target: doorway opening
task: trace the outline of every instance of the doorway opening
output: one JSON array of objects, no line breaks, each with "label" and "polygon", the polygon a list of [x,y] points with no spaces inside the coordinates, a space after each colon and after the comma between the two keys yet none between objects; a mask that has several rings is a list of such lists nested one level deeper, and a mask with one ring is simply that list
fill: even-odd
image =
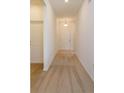
[{"label": "doorway opening", "polygon": [[43,55],[44,57],[43,49],[43,38],[44,34],[43,36],[44,32],[44,18],[45,4],[43,0],[31,0],[30,3],[30,52],[31,50],[30,55],[30,59],[31,69],[32,71],[30,72],[34,71],[32,70],[32,66],[33,68],[37,67],[35,68],[39,67],[42,71],[43,69],[44,60],[43,57],[44,59]]},{"label": "doorway opening", "polygon": [[57,40],[59,41],[57,41],[59,53],[70,54],[74,54],[75,46],[74,48],[75,44],[74,42],[75,40],[75,34],[76,30],[75,32],[76,28],[75,19],[74,17],[62,17],[64,18],[60,17],[60,19],[58,16],[57,21],[57,37],[58,35]]}]

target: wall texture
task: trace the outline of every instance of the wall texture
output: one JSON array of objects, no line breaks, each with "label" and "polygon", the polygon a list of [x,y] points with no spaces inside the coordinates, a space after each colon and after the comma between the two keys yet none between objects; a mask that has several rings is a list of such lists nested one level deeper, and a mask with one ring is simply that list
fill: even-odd
[{"label": "wall texture", "polygon": [[76,45],[75,43],[76,53],[77,55],[82,64],[85,68],[91,78],[94,79],[94,24],[93,26],[94,22],[94,9],[93,9],[94,7],[93,0],[91,0],[91,2],[88,1],[90,0],[85,0],[83,3],[78,15],[77,20],[78,20],[77,23],[76,39]]},{"label": "wall texture", "polygon": [[57,52],[56,47],[56,17],[51,6],[52,5],[50,5],[48,0],[45,0],[46,7],[45,8],[45,14],[44,19],[45,17],[44,22],[44,36],[43,34],[44,38],[44,42],[43,40],[44,44],[44,71],[47,71],[49,67],[52,62],[55,55],[56,55],[56,50]]}]

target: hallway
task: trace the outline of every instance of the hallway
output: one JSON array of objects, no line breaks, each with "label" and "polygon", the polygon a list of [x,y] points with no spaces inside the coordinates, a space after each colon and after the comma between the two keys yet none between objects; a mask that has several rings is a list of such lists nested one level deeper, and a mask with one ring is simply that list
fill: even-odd
[{"label": "hallway", "polygon": [[31,93],[93,93],[93,82],[90,78],[87,73],[84,69],[75,55],[70,54],[58,53],[54,59],[54,62],[53,60],[52,64],[47,72],[41,71],[41,64],[32,64],[31,67]]}]

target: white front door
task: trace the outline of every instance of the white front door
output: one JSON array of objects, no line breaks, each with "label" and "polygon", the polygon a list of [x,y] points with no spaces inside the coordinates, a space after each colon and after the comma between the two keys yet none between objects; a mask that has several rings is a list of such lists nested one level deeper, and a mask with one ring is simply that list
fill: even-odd
[{"label": "white front door", "polygon": [[73,23],[69,23],[68,26],[64,26],[64,22],[61,22],[59,26],[60,30],[59,31],[59,42],[58,40],[60,48],[60,49],[65,50],[73,50],[74,48],[74,36]]},{"label": "white front door", "polygon": [[69,31],[69,28],[63,27],[63,34],[61,34],[62,36],[63,41],[62,39],[63,44],[62,42],[63,45],[63,48],[68,50],[72,49],[72,44],[71,31]]}]

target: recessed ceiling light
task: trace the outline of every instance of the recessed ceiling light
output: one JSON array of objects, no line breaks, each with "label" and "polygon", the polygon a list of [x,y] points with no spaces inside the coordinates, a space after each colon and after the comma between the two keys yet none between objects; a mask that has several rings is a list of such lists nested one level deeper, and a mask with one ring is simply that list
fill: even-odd
[{"label": "recessed ceiling light", "polygon": [[65,0],[66,4],[69,0]]}]

